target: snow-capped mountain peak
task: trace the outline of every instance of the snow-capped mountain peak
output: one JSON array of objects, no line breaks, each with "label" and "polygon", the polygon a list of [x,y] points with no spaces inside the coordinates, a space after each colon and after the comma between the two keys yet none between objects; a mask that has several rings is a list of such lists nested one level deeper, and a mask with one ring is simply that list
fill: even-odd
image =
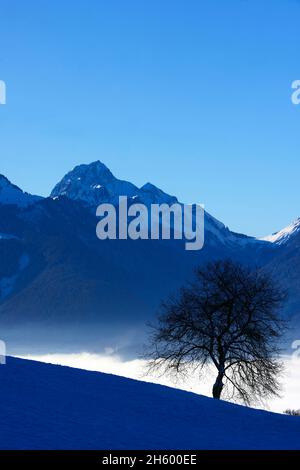
[{"label": "snow-capped mountain peak", "polygon": [[72,171],[73,176],[78,175],[79,178],[83,178],[85,180],[94,180],[98,183],[104,185],[116,179],[112,173],[105,164],[99,160],[88,164],[82,164],[75,167]]},{"label": "snow-capped mountain peak", "polygon": [[116,180],[116,179],[109,169],[101,161],[96,161],[90,164],[82,164],[77,166],[67,173],[60,182],[56,185],[51,194],[51,197],[60,196],[64,195],[74,199],[80,199],[79,195],[82,195],[82,191],[86,191],[87,189],[94,190],[99,190],[103,186]]},{"label": "snow-capped mountain peak", "polygon": [[262,238],[262,240],[266,241],[280,245],[284,244],[293,237],[297,234],[300,233],[300,218],[295,219],[291,224],[279,231],[271,235]]},{"label": "snow-capped mountain peak", "polygon": [[90,164],[85,164],[77,166],[71,171],[67,173],[61,181],[56,185],[51,194],[52,199],[59,196],[65,196],[74,200],[81,200],[93,207],[103,202],[117,203],[119,196],[125,196],[146,204],[157,203],[164,203],[171,204],[178,202],[176,197],[167,194],[151,183],[147,183],[140,188],[129,182],[116,178],[106,166],[101,161],[97,161]]},{"label": "snow-capped mountain peak", "polygon": [[0,175],[0,204],[15,205],[19,207],[26,207],[42,198],[38,197],[40,196],[35,196],[28,193],[24,192],[17,186],[11,183],[4,175]]},{"label": "snow-capped mountain peak", "polygon": [[81,200],[93,207],[103,202],[114,202],[121,195],[132,197],[138,193],[138,188],[130,182],[120,180],[115,177],[105,164],[99,161],[96,161],[90,164],[84,164],[77,166],[65,175],[61,181],[57,184],[51,193],[51,197],[65,196],[74,200]]},{"label": "snow-capped mountain peak", "polygon": [[[148,182],[140,188],[129,182],[117,179],[102,162],[98,161],[90,164],[79,165],[65,175],[61,182],[56,185],[51,194],[52,199],[60,196],[64,196],[70,199],[83,201],[94,211],[95,207],[102,203],[107,203],[118,204],[120,195],[129,197],[129,204],[134,203],[140,203],[144,204],[148,207],[152,204],[166,204],[171,205],[179,202],[175,196],[169,195],[153,184]],[[233,233],[226,227],[207,213],[206,212],[205,223],[205,232],[210,234],[211,243],[218,243],[234,245],[242,245],[253,240],[249,237]]]}]

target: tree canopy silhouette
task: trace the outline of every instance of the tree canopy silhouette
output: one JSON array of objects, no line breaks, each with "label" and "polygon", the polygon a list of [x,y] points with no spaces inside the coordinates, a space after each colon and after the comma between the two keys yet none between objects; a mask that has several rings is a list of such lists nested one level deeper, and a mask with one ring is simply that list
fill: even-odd
[{"label": "tree canopy silhouette", "polygon": [[206,365],[213,364],[216,370],[216,378],[212,392],[213,397],[218,400],[225,391],[227,398],[239,400],[247,404],[262,398],[268,398],[279,393],[278,376],[283,367],[279,359],[279,341],[285,329],[285,323],[280,317],[279,312],[286,295],[268,274],[259,269],[252,269],[229,260],[214,261],[196,270],[195,282],[180,290],[179,294],[163,303],[157,324],[153,327],[148,355],[150,372],[161,370],[162,373],[189,374],[191,370],[201,372]]}]

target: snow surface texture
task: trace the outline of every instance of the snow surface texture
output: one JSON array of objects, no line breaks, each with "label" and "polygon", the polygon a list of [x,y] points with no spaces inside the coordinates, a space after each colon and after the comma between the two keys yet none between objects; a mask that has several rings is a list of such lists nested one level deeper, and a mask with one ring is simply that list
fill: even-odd
[{"label": "snow surface texture", "polygon": [[231,404],[163,386],[140,382],[111,375],[28,361],[9,357],[6,365],[0,366],[0,448],[5,449],[300,449],[300,418],[279,415]]},{"label": "snow surface texture", "polygon": [[[215,379],[215,366],[211,364],[205,370],[200,378],[198,372],[190,373],[188,377],[171,377],[166,375],[156,374],[144,374],[147,369],[147,361],[139,358],[129,359],[122,358],[114,347],[108,347],[101,353],[96,353],[82,352],[70,354],[65,353],[26,355],[16,356],[25,359],[48,363],[99,372],[113,374],[137,380],[142,380],[183,390],[210,397]],[[294,354],[287,356],[282,356],[281,359],[284,365],[284,372],[279,379],[281,386],[280,397],[275,397],[266,401],[264,400],[252,407],[283,414],[284,410],[291,409],[299,409],[300,405],[300,344],[299,349],[294,351]]]}]

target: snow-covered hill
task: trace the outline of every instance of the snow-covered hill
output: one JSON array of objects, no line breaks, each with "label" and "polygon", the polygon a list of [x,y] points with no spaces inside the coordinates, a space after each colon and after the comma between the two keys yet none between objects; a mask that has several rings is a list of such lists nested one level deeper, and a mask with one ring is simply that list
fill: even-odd
[{"label": "snow-covered hill", "polygon": [[285,416],[248,408],[223,402],[175,389],[105,374],[17,359],[8,357],[7,364],[0,366],[0,449],[186,449],[300,449],[300,418]]}]

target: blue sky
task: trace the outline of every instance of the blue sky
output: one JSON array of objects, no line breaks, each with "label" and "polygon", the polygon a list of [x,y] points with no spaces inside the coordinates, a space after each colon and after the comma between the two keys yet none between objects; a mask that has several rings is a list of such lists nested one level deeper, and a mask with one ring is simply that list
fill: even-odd
[{"label": "blue sky", "polygon": [[27,191],[47,195],[58,180],[69,170],[77,164],[100,159],[119,177],[130,180],[138,185],[151,181],[184,202],[203,202],[208,211],[234,230],[258,236],[267,234],[281,228],[300,215],[299,191],[300,159],[299,150],[300,106],[291,105],[291,82],[300,78],[299,46],[300,34],[300,2],[296,0],[209,0],[113,0],[37,1],[15,2],[0,0],[0,79],[7,83],[7,104],[0,107],[0,172]]}]

